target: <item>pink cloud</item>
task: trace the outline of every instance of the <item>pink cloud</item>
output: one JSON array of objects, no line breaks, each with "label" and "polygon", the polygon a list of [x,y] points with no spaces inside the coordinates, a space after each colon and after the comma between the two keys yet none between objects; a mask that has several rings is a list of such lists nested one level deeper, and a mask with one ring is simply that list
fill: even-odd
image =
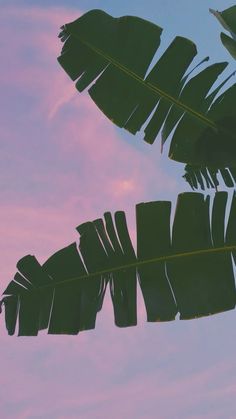
[{"label": "pink cloud", "polygon": [[[170,338],[157,327],[156,334],[149,335],[146,330],[139,328],[127,330],[111,330],[106,327],[105,332],[101,329],[93,334],[87,333],[85,341],[77,338],[50,338],[38,340],[29,339],[30,347],[22,340],[13,343],[18,349],[18,357],[12,360],[10,355],[14,354],[13,344],[6,343],[9,349],[8,355],[12,368],[5,381],[5,385],[1,393],[5,400],[9,400],[8,392],[13,380],[13,374],[17,372],[17,377],[26,383],[30,383],[30,387],[21,386],[19,381],[14,384],[15,392],[14,403],[20,407],[23,400],[28,400],[28,408],[19,408],[18,417],[27,418],[36,415],[55,417],[76,417],[76,414],[86,418],[94,417],[95,413],[98,418],[106,417],[113,410],[113,418],[128,417],[153,417],[157,411],[165,418],[170,418],[178,412],[183,418],[200,418],[202,414],[196,415],[207,400],[211,403],[212,409],[204,417],[218,417],[217,413],[220,409],[219,402],[224,394],[225,382],[229,382],[226,387],[233,387],[225,398],[228,405],[224,404],[225,414],[229,416],[233,411],[232,398],[234,387],[230,370],[234,367],[233,358],[225,363],[217,363],[213,366],[205,369],[201,367],[199,372],[187,372],[194,357],[185,357],[195,349],[191,342],[185,351],[179,343],[179,348],[172,347],[172,351],[165,349]],[[26,352],[29,358],[29,362],[19,363],[23,358],[20,348]],[[37,364],[30,367],[30,361],[37,355]],[[173,356],[182,361],[180,365],[173,363]],[[69,353],[71,359],[78,361],[72,364],[65,355]],[[52,403],[52,395],[57,401],[56,405]],[[162,369],[161,363],[165,364]],[[116,338],[118,332],[119,339]]]},{"label": "pink cloud", "polygon": [[[56,59],[61,47],[55,36],[58,30],[59,21],[64,22],[75,19],[80,13],[59,8],[50,10],[15,8],[5,8],[3,18],[13,18],[26,23],[33,22],[30,35],[25,31],[20,31],[11,46],[4,51],[8,56],[9,64],[3,73],[3,83],[9,83],[10,87],[16,86],[25,92],[29,92],[35,99],[36,103],[33,112],[48,118],[48,126],[45,120],[44,132],[45,139],[55,147],[55,152],[60,151],[63,158],[67,160],[72,159],[77,160],[79,165],[87,165],[87,172],[91,173],[93,178],[99,178],[103,188],[107,188],[112,200],[122,202],[122,198],[130,202],[128,197],[144,199],[146,191],[154,178],[159,179],[155,184],[156,191],[173,190],[177,187],[175,183],[164,170],[158,169],[160,155],[153,159],[151,153],[139,151],[127,143],[120,141],[115,129],[96,107],[87,95],[78,95],[72,83],[57,64]],[[11,32],[6,28],[4,38],[11,40]],[[33,51],[37,60],[32,57],[29,62],[25,62],[25,58],[29,58]],[[34,122],[36,115],[32,114],[30,119]],[[13,70],[9,75],[9,68]]]},{"label": "pink cloud", "polygon": [[[56,59],[61,46],[56,36],[60,24],[78,18],[79,12],[60,8],[43,9],[39,8],[5,8],[1,18],[19,21],[26,27],[17,31],[17,37],[11,32],[11,26],[4,26],[3,37],[9,41],[2,53],[8,57],[8,66],[2,70],[2,81],[10,90],[19,89],[18,100],[27,100],[21,95],[28,91],[34,99],[34,105],[23,122],[27,125],[28,138],[24,138],[11,122],[12,114],[7,114],[9,125],[7,130],[2,131],[2,137],[6,138],[11,148],[11,155],[22,176],[22,184],[28,185],[30,173],[31,183],[39,188],[37,196],[24,192],[24,199],[18,203],[13,199],[2,208],[4,224],[4,232],[10,249],[22,248],[22,255],[17,251],[17,258],[23,255],[25,250],[37,250],[40,258],[42,242],[39,235],[42,235],[49,245],[43,244],[43,255],[54,246],[49,244],[58,242],[58,247],[63,247],[62,238],[72,237],[74,228],[78,224],[89,219],[100,217],[105,210],[128,209],[129,221],[133,218],[135,202],[146,199],[155,178],[159,180],[154,187],[155,191],[175,190],[176,184],[162,169],[158,168],[159,155],[156,162],[148,153],[137,150],[133,145],[118,138],[117,131],[101,113],[86,94],[78,95],[72,83],[58,65]],[[36,140],[39,130],[43,134],[40,140],[45,146],[46,153],[51,156],[52,165],[45,164],[44,155],[38,154]],[[14,166],[12,171],[4,173],[6,185],[20,176]],[[56,223],[66,227],[60,228],[60,234],[53,234],[52,227]],[[130,221],[131,235],[135,241],[134,221]],[[66,172],[62,172],[66,162]],[[71,161],[74,168],[69,169]],[[12,262],[11,269],[7,266],[6,271],[12,270]],[[40,230],[37,226],[40,218]],[[30,23],[30,31],[26,28]],[[6,159],[10,158],[6,151]],[[39,201],[42,208],[38,209]]]}]

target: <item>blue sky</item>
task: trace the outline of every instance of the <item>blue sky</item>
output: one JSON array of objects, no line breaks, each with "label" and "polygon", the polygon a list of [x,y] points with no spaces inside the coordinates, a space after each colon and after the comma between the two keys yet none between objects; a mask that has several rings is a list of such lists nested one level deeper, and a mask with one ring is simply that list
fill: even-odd
[{"label": "blue sky", "polygon": [[[8,0],[1,1],[2,11],[0,17],[2,60],[0,72],[1,94],[0,98],[1,166],[0,189],[1,198],[0,225],[1,292],[15,273],[16,262],[26,254],[35,254],[41,263],[58,249],[79,238],[74,228],[82,222],[101,217],[105,210],[126,210],[132,237],[135,237],[135,203],[166,198],[175,202],[178,192],[189,189],[182,179],[183,165],[167,160],[167,150],[162,157],[158,140],[152,147],[144,143],[140,134],[134,137],[115,127],[103,116],[86,94],[77,94],[73,84],[55,61],[61,47],[57,37],[60,25],[76,18],[79,13],[95,8],[103,9],[114,16],[135,15],[148,19],[163,27],[161,53],[176,35],[188,36],[198,45],[198,61],[209,54],[212,62],[226,60],[230,63],[225,75],[235,70],[235,64],[219,41],[221,26],[208,11],[209,7],[222,10],[234,4],[228,1],[186,0],[127,1],[64,1],[32,1]],[[109,294],[98,317],[96,330],[74,337],[41,335],[36,338],[7,337],[2,316],[0,320],[1,352],[0,366],[1,376],[0,412],[4,419],[104,419],[108,418],[119,419],[234,419],[236,410],[235,387],[236,364],[235,357],[236,345],[235,310],[207,318],[158,324],[147,324],[142,298],[139,294],[138,326],[122,330],[115,327]]]}]

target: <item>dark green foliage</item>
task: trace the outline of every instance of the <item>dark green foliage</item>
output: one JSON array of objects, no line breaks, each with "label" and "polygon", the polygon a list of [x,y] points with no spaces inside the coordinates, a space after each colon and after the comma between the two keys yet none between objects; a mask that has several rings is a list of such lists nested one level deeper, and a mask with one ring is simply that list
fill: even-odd
[{"label": "dark green foliage", "polygon": [[219,21],[224,28],[228,31],[229,31],[232,37],[229,36],[224,33],[221,33],[221,40],[223,44],[228,51],[235,60],[236,58],[236,6],[233,6],[221,12],[210,9],[210,11]]},{"label": "dark green foliage", "polygon": [[117,326],[124,327],[136,325],[136,279],[138,279],[144,299],[148,322],[174,320],[178,311],[181,319],[191,319],[233,309],[236,301],[235,285],[231,254],[235,257],[236,251],[236,196],[233,197],[229,219],[225,234],[225,212],[227,200],[227,192],[218,192],[215,196],[211,215],[209,208],[209,197],[196,193],[184,193],[179,195],[172,230],[170,225],[171,203],[166,201],[143,203],[137,205],[137,256],[134,251],[127,228],[124,212],[117,212],[113,220],[110,213],[105,213],[104,220],[100,219],[80,225],[77,229],[80,234],[79,247],[74,243],[57,252],[41,266],[34,257],[29,255],[20,260],[17,265],[18,271],[4,293],[6,326],[9,334],[14,334],[17,320],[19,324],[18,334],[28,336],[37,335],[39,330],[46,329],[52,334],[76,334],[81,331],[95,328],[97,311],[101,310],[107,285],[109,284],[114,311],[115,322]]},{"label": "dark green foliage", "polygon": [[209,188],[213,188],[217,189],[219,185],[219,176],[221,176],[221,181],[222,179],[226,186],[230,188],[235,186],[236,180],[236,167],[217,169],[201,167],[186,165],[185,168],[185,172],[184,176],[183,176],[190,185],[193,190],[200,188],[204,191],[206,187]]},{"label": "dark green foliage", "polygon": [[[207,171],[216,173],[223,169],[236,167],[236,112],[235,108],[236,84],[230,87],[218,96],[220,91],[229,77],[217,87],[213,87],[215,82],[227,66],[226,62],[213,64],[205,68],[193,77],[190,77],[189,67],[197,53],[196,45],[188,39],[177,36],[150,71],[149,66],[160,43],[161,28],[140,18],[129,16],[115,19],[100,10],[92,10],[75,21],[64,26],[60,36],[65,43],[58,61],[71,78],[76,81],[76,88],[81,91],[88,87],[90,96],[107,117],[117,125],[126,129],[134,134],[144,127],[144,140],[152,145],[159,133],[161,133],[162,147],[172,133],[169,156],[173,160],[187,163],[193,173],[196,167],[201,176]],[[214,182],[208,179],[207,184],[199,182],[196,174],[197,184],[187,174],[186,178],[194,187],[211,186]],[[233,177],[231,186],[236,184]]]},{"label": "dark green foliage", "polygon": [[[40,330],[47,329],[50,334],[75,334],[95,327],[97,313],[101,310],[106,290],[109,285],[113,307],[115,324],[120,327],[137,325],[137,279],[141,289],[149,322],[174,320],[178,312],[181,319],[190,319],[214,314],[235,308],[236,294],[233,264],[236,260],[236,197],[234,193],[228,217],[226,211],[228,196],[226,192],[216,192],[211,211],[209,197],[196,193],[184,193],[179,195],[175,212],[173,226],[171,227],[171,203],[166,201],[151,202],[138,204],[136,208],[137,234],[137,252],[135,253],[129,234],[124,213],[120,211],[115,213],[114,220],[109,212],[105,213],[104,218],[82,224],[77,229],[80,235],[79,247],[74,243],[56,252],[41,266],[33,255],[24,256],[17,264],[17,272],[5,291],[0,306],[5,305],[5,322],[9,335],[13,335],[18,326],[18,335],[29,336],[37,335]],[[80,92],[89,86],[89,94],[102,111],[117,125],[126,129],[134,134],[144,127],[145,141],[151,144],[161,131],[162,147],[172,133],[169,155],[172,159],[187,163],[184,176],[193,189],[218,188],[220,174],[227,188],[236,184],[236,113],[235,106],[236,84],[221,93],[222,88],[232,75],[228,76],[217,88],[213,85],[228,63],[217,63],[207,67],[190,79],[190,74],[208,58],[189,71],[190,65],[197,52],[195,44],[186,38],[176,37],[150,71],[149,66],[160,43],[161,28],[140,18],[129,16],[115,19],[98,9],[65,26],[59,35],[64,43],[59,62],[75,83]],[[234,38],[221,34],[222,41],[235,58],[236,6],[219,13],[211,10]]]}]

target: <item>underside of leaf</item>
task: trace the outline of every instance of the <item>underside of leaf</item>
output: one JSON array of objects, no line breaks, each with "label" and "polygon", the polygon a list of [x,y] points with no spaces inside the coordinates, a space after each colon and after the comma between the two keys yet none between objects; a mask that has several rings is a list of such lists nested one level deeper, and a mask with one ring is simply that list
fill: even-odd
[{"label": "underside of leaf", "polygon": [[151,69],[148,69],[159,46],[162,29],[158,26],[137,17],[127,16],[119,18],[114,18],[99,10],[92,10],[75,21],[64,26],[60,38],[65,41],[58,61],[70,77],[75,80],[77,89],[81,91],[88,87],[90,96],[100,109],[112,122],[134,134],[143,128],[145,141],[152,144],[160,133],[162,146],[172,134],[169,155],[171,159],[195,166],[217,170],[236,167],[236,112],[235,107],[236,83],[220,94],[222,88],[230,76],[226,78],[218,87],[213,86],[228,64],[225,62],[210,65],[191,78],[189,68],[197,52],[195,44],[188,39],[177,36]]},{"label": "underside of leaf", "polygon": [[221,12],[211,9],[210,10],[210,11],[218,20],[224,28],[225,29],[231,34],[231,37],[223,33],[221,33],[221,39],[222,43],[234,59],[236,59],[236,6],[233,6]]},{"label": "underside of leaf", "polygon": [[115,324],[120,327],[134,326],[137,322],[137,308],[136,297],[138,281],[144,299],[148,321],[153,322],[174,320],[178,312],[181,319],[193,319],[197,317],[206,316],[233,309],[236,301],[235,283],[233,261],[236,257],[236,195],[232,199],[230,213],[226,223],[226,207],[228,196],[226,192],[217,192],[215,196],[211,212],[209,208],[209,199],[198,193],[184,193],[179,195],[175,212],[173,227],[171,229],[171,203],[167,201],[150,202],[138,204],[136,208],[137,234],[137,252],[134,251],[123,212],[116,212],[114,217],[109,213],[104,213],[104,218],[82,224],[77,229],[80,235],[79,247],[75,242],[55,253],[41,266],[34,256],[27,255],[17,263],[18,271],[4,293],[2,303],[5,307],[5,318],[7,330],[10,335],[14,334],[18,323],[18,335],[35,336],[41,330],[46,328],[50,334],[75,334],[95,327],[97,313],[101,310],[106,289],[109,285],[114,312]]}]

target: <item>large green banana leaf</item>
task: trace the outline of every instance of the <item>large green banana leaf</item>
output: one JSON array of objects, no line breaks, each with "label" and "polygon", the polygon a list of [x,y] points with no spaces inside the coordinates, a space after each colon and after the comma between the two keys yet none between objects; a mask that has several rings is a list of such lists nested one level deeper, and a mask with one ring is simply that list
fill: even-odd
[{"label": "large green banana leaf", "polygon": [[221,12],[217,11],[213,9],[210,9],[210,12],[218,19],[221,24],[227,31],[231,33],[231,37],[223,33],[221,33],[221,40],[223,44],[228,51],[235,60],[236,58],[236,6],[233,6]]},{"label": "large green banana leaf", "polygon": [[18,321],[19,335],[37,335],[39,330],[46,329],[52,334],[76,334],[80,331],[94,328],[97,312],[101,309],[107,285],[109,285],[114,310],[115,324],[121,327],[132,326],[137,324],[136,303],[136,288],[138,279],[146,308],[148,321],[153,322],[174,320],[179,311],[180,319],[191,319],[233,309],[236,301],[235,281],[232,260],[236,258],[236,195],[232,199],[230,212],[227,222],[225,213],[228,196],[226,192],[217,192],[214,198],[212,209],[209,209],[209,198],[199,193],[184,193],[179,195],[175,212],[173,227],[171,227],[171,203],[166,201],[139,203],[136,208],[137,234],[137,252],[135,253],[130,239],[124,212],[116,212],[113,220],[110,213],[105,213],[104,220],[100,219],[80,225],[77,229],[80,234],[80,244],[73,243],[54,254],[41,266],[34,256],[27,255],[17,263],[18,271],[4,292],[5,318],[9,335],[13,335]]},{"label": "large green banana leaf", "polygon": [[162,145],[172,133],[169,155],[170,158],[188,164],[186,178],[193,188],[200,184],[198,172],[208,186],[217,186],[216,172],[220,169],[226,170],[226,178],[230,179],[227,186],[235,184],[236,176],[235,170],[236,164],[236,83],[219,94],[229,76],[215,88],[215,82],[229,63],[223,62],[212,64],[191,77],[189,68],[197,52],[195,44],[188,39],[177,36],[151,69],[149,68],[155,53],[160,44],[161,28],[141,18],[129,16],[114,18],[100,10],[92,10],[73,22],[63,26],[59,35],[64,43],[61,54],[58,61],[71,78],[76,81],[76,88],[81,91],[88,87],[90,96],[105,115],[117,125],[124,128],[134,134],[144,127],[144,140],[152,144],[161,131]]}]

